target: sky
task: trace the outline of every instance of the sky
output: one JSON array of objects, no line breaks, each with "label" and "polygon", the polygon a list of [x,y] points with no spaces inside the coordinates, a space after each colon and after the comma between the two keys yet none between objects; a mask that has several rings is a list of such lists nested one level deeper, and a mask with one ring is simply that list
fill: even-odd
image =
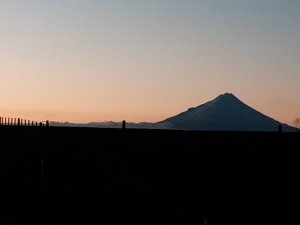
[{"label": "sky", "polygon": [[225,92],[230,92],[252,107],[280,121],[291,124],[300,113],[300,0],[294,0],[132,0],[0,0],[0,116],[20,117],[35,120],[44,120],[78,122],[103,121],[119,121],[124,120],[136,122],[146,121],[151,122],[159,121],[206,102]]}]

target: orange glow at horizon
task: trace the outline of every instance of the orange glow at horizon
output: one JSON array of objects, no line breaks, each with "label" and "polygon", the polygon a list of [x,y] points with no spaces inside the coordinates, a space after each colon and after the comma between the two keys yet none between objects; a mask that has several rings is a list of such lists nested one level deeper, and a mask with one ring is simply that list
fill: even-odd
[{"label": "orange glow at horizon", "polygon": [[80,123],[110,121],[157,122],[204,103],[226,92],[231,92],[249,106],[279,121],[292,125],[295,118],[300,117],[300,44],[300,1],[275,1],[271,3],[259,0],[247,1],[175,1],[171,0],[159,1],[140,0],[136,1],[71,1],[62,0],[28,1],[0,1],[0,116],[25,118],[30,120],[45,121],[75,122]]}]

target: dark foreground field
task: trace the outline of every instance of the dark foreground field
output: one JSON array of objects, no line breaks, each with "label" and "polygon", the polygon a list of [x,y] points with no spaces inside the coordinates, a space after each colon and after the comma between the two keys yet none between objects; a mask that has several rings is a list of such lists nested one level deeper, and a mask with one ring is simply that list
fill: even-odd
[{"label": "dark foreground field", "polygon": [[265,225],[272,224],[300,224],[300,172],[299,153],[300,137],[299,133],[253,133],[223,132],[201,132],[101,129],[74,128],[34,127],[0,127],[0,224],[79,224],[83,225],[98,224],[158,224],[203,224],[206,219],[208,224],[261,224]]}]

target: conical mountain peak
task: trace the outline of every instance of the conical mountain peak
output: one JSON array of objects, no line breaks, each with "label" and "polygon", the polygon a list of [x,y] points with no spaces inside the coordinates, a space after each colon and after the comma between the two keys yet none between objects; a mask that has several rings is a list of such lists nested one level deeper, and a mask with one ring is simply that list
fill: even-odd
[{"label": "conical mountain peak", "polygon": [[216,98],[237,98],[233,95],[235,94],[229,93],[225,93],[220,95]]},{"label": "conical mountain peak", "polygon": [[249,107],[245,104],[234,95],[230,93],[226,93],[218,96],[214,99],[206,103],[193,108],[190,108],[189,111],[193,111],[199,113],[199,111],[201,111],[209,109],[211,110],[212,109],[215,111],[220,111],[220,110],[224,112],[224,110],[228,110],[230,111],[234,110],[238,108]]},{"label": "conical mountain peak", "polygon": [[238,102],[242,103],[234,94],[230,93],[226,93],[222,94],[215,98],[213,101],[220,101],[224,102],[224,101],[228,102],[232,101],[233,102]]},{"label": "conical mountain peak", "polygon": [[169,118],[163,121],[173,125],[173,127],[177,129],[192,130],[217,130],[248,131],[277,131],[278,127],[281,123],[257,111],[244,103],[240,100],[234,95],[230,93],[225,93],[220,95],[214,99],[206,103],[190,109],[186,111],[175,116]]}]

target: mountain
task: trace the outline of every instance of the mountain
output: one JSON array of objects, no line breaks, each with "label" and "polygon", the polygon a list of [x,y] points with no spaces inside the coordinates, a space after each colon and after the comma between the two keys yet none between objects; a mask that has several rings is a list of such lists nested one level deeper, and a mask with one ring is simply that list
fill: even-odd
[{"label": "mountain", "polygon": [[[255,110],[241,101],[231,93],[225,93],[210,101],[197,107],[188,109],[187,111],[160,122],[158,123],[171,125],[173,129],[190,130],[198,130],[221,131],[278,131],[279,126],[281,123]],[[283,131],[295,131],[295,129],[287,125],[283,125]]]},{"label": "mountain", "polygon": [[[65,127],[81,127],[100,128],[122,128],[122,122],[107,121],[103,122],[99,122],[79,123],[74,123],[64,122],[50,121],[50,125],[52,126]],[[156,123],[144,122],[138,123],[130,122],[126,122],[126,128],[135,129],[157,129],[161,130],[166,129],[173,129],[171,125],[172,124],[164,123]]]}]

